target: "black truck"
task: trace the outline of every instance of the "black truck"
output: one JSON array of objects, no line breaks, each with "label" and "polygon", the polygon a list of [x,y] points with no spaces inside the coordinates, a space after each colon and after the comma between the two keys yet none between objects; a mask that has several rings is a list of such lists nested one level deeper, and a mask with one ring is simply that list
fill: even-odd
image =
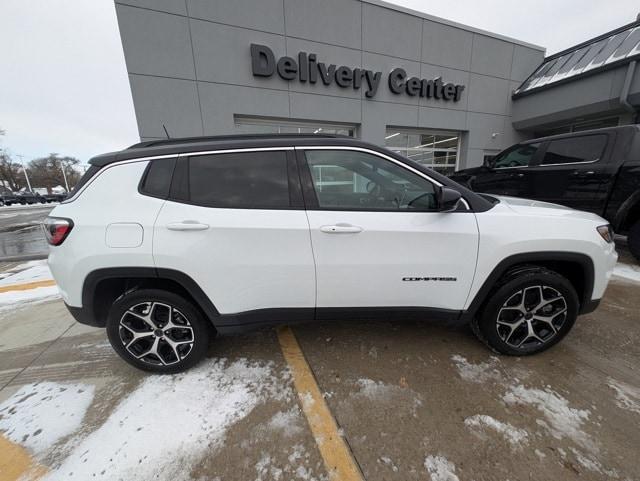
[{"label": "black truck", "polygon": [[563,134],[524,141],[508,148],[480,167],[461,170],[450,176],[453,180],[480,193],[520,197],[561,204],[577,209],[594,212],[608,220],[618,234],[626,234],[629,248],[633,255],[640,261],[640,124],[623,126]]}]

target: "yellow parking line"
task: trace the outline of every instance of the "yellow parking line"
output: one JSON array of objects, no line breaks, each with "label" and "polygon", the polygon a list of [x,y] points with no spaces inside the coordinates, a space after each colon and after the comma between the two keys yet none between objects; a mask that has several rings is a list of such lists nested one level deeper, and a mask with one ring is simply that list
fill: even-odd
[{"label": "yellow parking line", "polygon": [[36,281],[20,284],[15,284],[3,286],[0,286],[0,293],[12,291],[19,291],[28,290],[40,287],[45,287],[52,286],[56,285],[55,281],[51,279],[46,280]]},{"label": "yellow parking line", "polygon": [[329,476],[330,480],[349,481],[363,481],[363,476],[349,448],[339,433],[336,422],[329,409],[312,372],[291,329],[287,327],[281,327],[277,332],[283,354],[291,370],[294,382],[302,408],[315,439]]},{"label": "yellow parking line", "polygon": [[14,481],[20,479],[26,481],[31,481],[41,478],[46,472],[46,468],[38,464],[29,454],[25,449],[0,435],[0,481]]}]

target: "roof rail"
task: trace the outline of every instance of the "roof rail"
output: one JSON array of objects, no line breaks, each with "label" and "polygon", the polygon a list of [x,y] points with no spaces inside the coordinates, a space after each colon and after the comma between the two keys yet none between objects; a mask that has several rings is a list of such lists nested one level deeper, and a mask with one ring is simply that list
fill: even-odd
[{"label": "roof rail", "polygon": [[177,144],[205,142],[237,140],[265,139],[276,138],[276,139],[287,138],[315,138],[319,137],[330,138],[352,138],[347,136],[335,134],[317,133],[319,134],[307,133],[302,134],[294,133],[288,133],[280,134],[273,133],[269,134],[236,134],[230,135],[208,136],[174,138],[145,141],[131,145],[125,150],[157,146],[161,146]]}]

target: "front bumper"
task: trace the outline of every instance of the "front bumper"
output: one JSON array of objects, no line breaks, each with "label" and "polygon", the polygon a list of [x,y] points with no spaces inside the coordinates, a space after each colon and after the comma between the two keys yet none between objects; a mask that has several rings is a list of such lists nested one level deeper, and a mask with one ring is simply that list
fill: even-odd
[{"label": "front bumper", "polygon": [[100,321],[91,313],[89,309],[82,307],[78,307],[70,306],[65,303],[65,305],[71,314],[77,322],[90,326],[95,327],[105,327],[105,323]]}]

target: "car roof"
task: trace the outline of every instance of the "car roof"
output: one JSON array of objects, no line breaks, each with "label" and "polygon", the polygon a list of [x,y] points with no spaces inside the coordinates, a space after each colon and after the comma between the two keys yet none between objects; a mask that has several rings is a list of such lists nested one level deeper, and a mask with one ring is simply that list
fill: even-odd
[{"label": "car roof", "polygon": [[607,127],[596,129],[572,132],[530,139],[520,142],[520,145],[524,145],[534,143],[538,143],[553,140],[593,134],[605,134],[611,132],[624,132],[632,135],[636,133],[640,132],[640,125],[622,125],[624,126]]},{"label": "car roof", "polygon": [[103,154],[89,159],[89,164],[99,167],[103,167],[112,163],[131,159],[185,153],[201,152],[217,150],[240,149],[321,145],[352,146],[379,149],[379,147],[348,136],[325,134],[244,134],[242,135],[208,136],[198,137],[173,138],[161,140],[155,140],[138,143],[120,151]]}]

